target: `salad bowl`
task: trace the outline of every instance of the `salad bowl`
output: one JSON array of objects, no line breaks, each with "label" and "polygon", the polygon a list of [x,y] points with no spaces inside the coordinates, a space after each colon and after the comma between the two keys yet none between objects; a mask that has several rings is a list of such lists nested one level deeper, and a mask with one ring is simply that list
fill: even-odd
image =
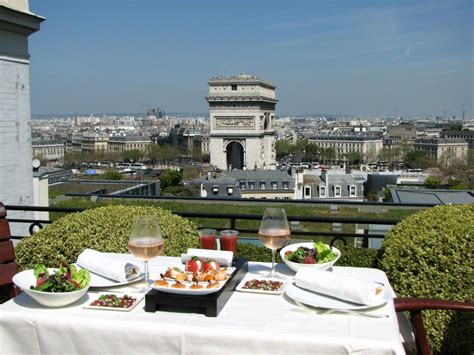
[{"label": "salad bowl", "polygon": [[[13,283],[40,305],[47,307],[54,308],[63,307],[73,303],[86,294],[89,288],[89,284],[79,290],[67,292],[49,292],[34,290],[29,287],[36,285],[36,277],[33,269],[29,269],[16,274],[12,279]],[[58,269],[48,268],[49,273],[54,273]]]},{"label": "salad bowl", "polygon": [[327,250],[333,252],[333,258],[326,262],[318,262],[310,264],[307,264],[303,262],[296,262],[288,260],[285,256],[288,252],[294,252],[300,247],[311,248],[315,249],[315,244],[312,242],[304,242],[302,243],[297,243],[288,245],[280,250],[280,254],[281,258],[287,266],[291,269],[296,272],[301,268],[312,268],[320,270],[327,270],[334,265],[341,255],[340,250],[334,247],[331,248],[329,245],[325,244],[324,245]]}]

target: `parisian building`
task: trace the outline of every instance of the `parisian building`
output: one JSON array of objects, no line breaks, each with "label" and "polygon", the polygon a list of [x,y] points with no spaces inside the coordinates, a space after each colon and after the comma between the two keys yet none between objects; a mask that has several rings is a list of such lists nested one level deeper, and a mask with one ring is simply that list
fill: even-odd
[{"label": "parisian building", "polygon": [[458,138],[422,138],[416,140],[414,146],[415,151],[421,151],[429,158],[434,159],[438,163],[448,166],[458,163],[467,163],[468,155],[468,144],[466,140]]},{"label": "parisian building", "polygon": [[376,160],[379,153],[383,146],[383,140],[381,136],[359,133],[345,133],[341,134],[324,134],[314,135],[308,139],[309,143],[314,144],[323,149],[332,149],[335,155],[334,160],[342,162],[348,162],[350,159],[350,155],[355,153],[359,154],[365,162],[371,162]]},{"label": "parisian building", "polygon": [[[0,151],[1,162],[0,177],[0,197],[3,204],[24,205],[35,205],[33,184],[30,100],[30,83],[29,72],[30,54],[28,48],[28,37],[39,29],[44,18],[30,12],[27,0],[0,1],[0,134],[1,138]],[[9,214],[9,218],[32,218],[33,212],[15,212]],[[13,226],[12,234],[23,235],[22,227]]]}]

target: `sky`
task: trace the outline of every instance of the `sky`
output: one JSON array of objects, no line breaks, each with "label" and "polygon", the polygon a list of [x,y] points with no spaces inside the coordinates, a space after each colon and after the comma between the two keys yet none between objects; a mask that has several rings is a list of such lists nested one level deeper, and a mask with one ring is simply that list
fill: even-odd
[{"label": "sky", "polygon": [[317,113],[364,115],[395,115],[397,110],[401,116],[434,115],[461,115],[464,108],[472,114],[474,102],[474,47],[473,32],[474,14],[473,1],[357,0],[238,0],[30,0],[30,11],[47,18],[41,25],[41,30],[29,37],[32,114],[145,112],[147,107],[162,107],[167,112],[184,112],[207,113],[208,107],[204,98],[208,93],[208,79],[213,76],[247,74],[257,75],[274,82],[277,87],[277,115],[295,115]]}]

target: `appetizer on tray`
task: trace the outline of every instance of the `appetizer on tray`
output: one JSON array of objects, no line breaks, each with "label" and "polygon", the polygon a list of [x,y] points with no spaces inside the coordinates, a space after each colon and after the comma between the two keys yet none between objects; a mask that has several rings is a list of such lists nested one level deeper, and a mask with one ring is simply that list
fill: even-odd
[{"label": "appetizer on tray", "polygon": [[186,262],[184,270],[179,267],[169,267],[164,274],[161,274],[162,279],[170,279],[182,282],[199,282],[220,281],[224,281],[228,279],[228,274],[231,270],[229,268],[221,267],[219,263],[214,260],[202,260],[194,256],[192,259]]},{"label": "appetizer on tray", "polygon": [[216,292],[222,288],[229,277],[229,273],[232,273],[233,268],[222,267],[216,260],[208,259],[202,259],[194,256],[184,264],[184,269],[180,267],[170,267],[163,273],[159,275],[162,277],[154,282],[153,288],[164,292],[184,294],[206,294]]}]

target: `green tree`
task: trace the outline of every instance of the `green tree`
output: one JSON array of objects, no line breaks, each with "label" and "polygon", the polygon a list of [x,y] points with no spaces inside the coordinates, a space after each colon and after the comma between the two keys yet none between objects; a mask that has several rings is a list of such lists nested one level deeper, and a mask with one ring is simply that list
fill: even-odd
[{"label": "green tree", "polygon": [[361,153],[357,152],[352,152],[347,154],[346,158],[350,163],[350,165],[355,165],[359,164],[363,161],[363,157]]},{"label": "green tree", "polygon": [[183,175],[181,171],[170,169],[166,169],[160,176],[159,178],[161,182],[161,191],[165,191],[170,188],[180,186],[180,184],[183,178]]},{"label": "green tree", "polygon": [[122,179],[122,175],[118,172],[110,169],[106,171],[103,176],[106,180],[120,180]]},{"label": "green tree", "polygon": [[309,161],[311,162],[318,161],[319,159],[319,147],[315,144],[309,143],[306,145],[305,152],[305,161]]},{"label": "green tree", "polygon": [[333,162],[336,158],[336,152],[334,148],[321,148],[321,156],[324,163]]},{"label": "green tree", "polygon": [[291,144],[289,141],[285,140],[277,140],[275,145],[276,153],[276,157],[278,158],[282,158],[288,156],[291,152]]},{"label": "green tree", "polygon": [[405,161],[407,165],[411,168],[418,168],[422,169],[436,166],[436,162],[435,162],[427,157],[424,152],[414,150],[408,151],[405,156]]},{"label": "green tree", "polygon": [[383,192],[384,194],[383,201],[386,202],[391,202],[392,200],[392,195],[390,189],[386,188],[385,188]]},{"label": "green tree", "polygon": [[458,190],[467,190],[467,186],[461,181],[455,178],[450,178],[449,180],[448,178],[447,184],[449,189]]},{"label": "green tree", "polygon": [[135,162],[140,160],[143,154],[142,152],[136,149],[132,150],[126,150],[122,151],[122,157],[124,161],[126,161]]},{"label": "green tree", "polygon": [[438,178],[433,176],[429,176],[426,180],[425,182],[425,186],[430,189],[435,189],[440,187],[441,185],[441,180]]}]

